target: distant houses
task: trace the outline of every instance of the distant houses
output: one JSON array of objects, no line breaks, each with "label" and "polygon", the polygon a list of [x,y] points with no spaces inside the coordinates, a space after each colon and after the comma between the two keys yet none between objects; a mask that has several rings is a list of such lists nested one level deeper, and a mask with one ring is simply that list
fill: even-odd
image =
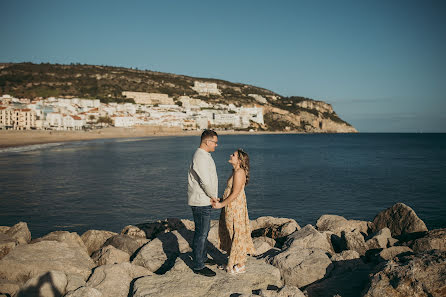
[{"label": "distant houses", "polygon": [[[199,130],[207,128],[226,129],[245,129],[250,127],[253,122],[264,126],[263,111],[262,106],[243,106],[237,107],[233,104],[213,104],[200,99],[183,96],[176,97],[175,101],[167,94],[124,91],[123,96],[133,99],[135,103],[101,103],[99,99],[65,98],[57,98],[53,97],[47,98],[20,99],[7,95],[0,96],[0,129],[28,130],[33,129],[60,130],[82,130],[102,127],[106,125],[112,125],[117,127],[156,126],[175,127],[185,130]],[[196,82],[192,88],[201,95],[220,94],[216,83]],[[262,101],[262,98],[253,94],[257,101]]]}]

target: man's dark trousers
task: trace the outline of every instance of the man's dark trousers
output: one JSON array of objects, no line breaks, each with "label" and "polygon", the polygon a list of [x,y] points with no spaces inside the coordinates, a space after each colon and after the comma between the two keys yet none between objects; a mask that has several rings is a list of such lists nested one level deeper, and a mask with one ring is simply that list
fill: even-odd
[{"label": "man's dark trousers", "polygon": [[193,251],[193,270],[199,270],[205,267],[204,263],[207,258],[207,239],[210,228],[210,215],[212,210],[212,206],[191,206],[195,225],[195,229],[192,247]]}]

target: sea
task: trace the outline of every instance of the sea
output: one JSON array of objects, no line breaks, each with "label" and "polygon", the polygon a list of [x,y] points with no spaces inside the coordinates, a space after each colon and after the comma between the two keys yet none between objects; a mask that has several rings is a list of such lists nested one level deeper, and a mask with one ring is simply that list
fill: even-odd
[{"label": "sea", "polygon": [[[359,133],[355,134],[290,134],[220,135],[218,148],[212,155],[215,161],[219,178],[219,195],[222,195],[232,168],[228,162],[230,154],[238,148],[244,149],[250,156],[251,177],[246,192],[250,219],[266,216],[293,218],[303,227],[307,224],[315,225],[319,217],[325,214],[339,215],[348,219],[371,220],[381,211],[399,202],[409,205],[430,229],[446,228],[446,134],[406,133],[402,134],[382,133]],[[187,204],[187,174],[192,156],[199,144],[199,136],[177,136],[97,140],[66,143],[59,143],[0,149],[0,226],[11,226],[21,221],[26,222],[34,238],[59,230],[81,233],[91,229],[119,232],[126,226],[170,218],[192,219],[191,209]],[[214,210],[212,219],[218,219],[219,211]]]}]

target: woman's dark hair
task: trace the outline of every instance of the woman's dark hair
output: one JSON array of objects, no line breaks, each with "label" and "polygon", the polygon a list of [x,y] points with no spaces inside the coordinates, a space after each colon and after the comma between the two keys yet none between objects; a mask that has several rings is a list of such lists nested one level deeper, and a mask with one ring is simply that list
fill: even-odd
[{"label": "woman's dark hair", "polygon": [[238,155],[238,159],[240,160],[240,167],[245,171],[246,177],[246,181],[245,185],[247,185],[249,183],[250,175],[250,170],[249,157],[247,153],[242,149],[238,149],[237,151]]}]

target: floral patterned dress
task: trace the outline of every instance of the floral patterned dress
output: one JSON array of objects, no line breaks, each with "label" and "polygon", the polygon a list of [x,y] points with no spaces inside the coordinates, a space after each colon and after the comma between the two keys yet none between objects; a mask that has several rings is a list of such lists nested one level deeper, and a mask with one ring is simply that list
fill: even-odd
[{"label": "floral patterned dress", "polygon": [[[234,199],[231,203],[224,207],[221,211],[219,223],[219,245],[222,250],[228,252],[229,256],[227,267],[232,268],[235,264],[246,265],[247,254],[255,254],[255,249],[252,241],[245,191],[243,186],[237,198]],[[227,198],[232,192],[233,180],[233,176],[231,176],[227,183],[227,186],[223,195],[223,200]]]}]

